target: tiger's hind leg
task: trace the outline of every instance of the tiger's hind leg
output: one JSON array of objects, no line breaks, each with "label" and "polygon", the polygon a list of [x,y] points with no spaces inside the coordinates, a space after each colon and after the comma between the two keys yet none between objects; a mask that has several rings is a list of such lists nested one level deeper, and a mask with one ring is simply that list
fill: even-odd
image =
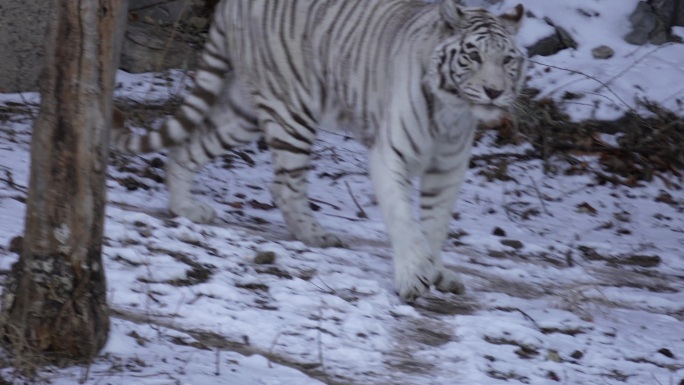
[{"label": "tiger's hind leg", "polygon": [[182,216],[196,223],[208,223],[212,221],[215,216],[215,211],[211,206],[203,202],[198,201],[193,197],[191,189],[197,169],[202,165],[193,161],[188,161],[185,147],[175,147],[170,150],[166,166],[166,184],[170,194],[169,203],[169,210],[173,215]]},{"label": "tiger's hind leg", "polygon": [[258,114],[266,137],[266,141],[272,153],[274,171],[275,175],[271,188],[272,197],[279,208],[289,229],[297,239],[310,246],[323,247],[340,247],[345,246],[340,238],[333,234],[327,232],[315,217],[309,204],[307,192],[308,188],[307,179],[311,151],[316,138],[316,122],[307,115],[306,117],[289,111],[283,116],[281,111],[288,111],[282,106],[270,106],[267,102],[257,103],[260,107]]},{"label": "tiger's hind leg", "polygon": [[173,214],[185,217],[196,223],[208,223],[215,217],[215,210],[207,204],[196,200],[192,194],[192,187],[196,171],[205,163],[213,158],[226,153],[232,148],[249,143],[259,138],[262,134],[258,127],[252,108],[246,104],[244,95],[236,81],[229,80],[228,88],[205,121],[202,130],[197,130],[185,143],[170,150],[166,167],[166,182],[170,196],[169,209]]}]

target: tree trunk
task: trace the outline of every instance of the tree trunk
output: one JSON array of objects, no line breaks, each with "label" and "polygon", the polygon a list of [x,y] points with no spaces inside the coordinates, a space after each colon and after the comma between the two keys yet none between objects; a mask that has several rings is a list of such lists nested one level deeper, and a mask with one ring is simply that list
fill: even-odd
[{"label": "tree trunk", "polygon": [[103,346],[107,339],[109,326],[105,274],[101,258],[106,187],[105,183],[108,152],[108,134],[112,111],[112,95],[128,0],[51,0],[53,16],[50,21],[46,38],[46,60],[41,80],[41,100],[40,113],[34,125],[31,147],[31,168],[24,241],[19,262],[12,268],[15,273],[5,289],[0,320],[0,334],[17,360],[39,357],[58,363],[89,361]]}]

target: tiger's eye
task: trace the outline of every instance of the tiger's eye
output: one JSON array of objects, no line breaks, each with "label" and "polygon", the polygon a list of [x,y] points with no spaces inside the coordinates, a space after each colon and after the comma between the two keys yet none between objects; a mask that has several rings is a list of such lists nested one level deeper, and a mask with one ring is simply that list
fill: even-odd
[{"label": "tiger's eye", "polygon": [[503,60],[503,64],[505,65],[509,63],[513,60],[513,57],[511,56],[506,56]]},{"label": "tiger's eye", "polygon": [[468,55],[469,59],[473,61],[478,63],[482,63],[482,61],[481,57],[479,53],[475,51],[468,53]]}]

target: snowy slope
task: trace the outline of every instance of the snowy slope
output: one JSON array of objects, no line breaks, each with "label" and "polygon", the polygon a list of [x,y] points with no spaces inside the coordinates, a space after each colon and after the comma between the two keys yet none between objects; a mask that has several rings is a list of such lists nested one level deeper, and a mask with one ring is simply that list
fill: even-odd
[{"label": "snowy slope", "polygon": [[[595,184],[591,175],[544,175],[542,160],[522,160],[509,163],[504,178],[498,178],[488,157],[497,153],[523,153],[528,145],[495,147],[492,132],[483,133],[474,150],[475,161],[456,207],[445,252],[446,265],[462,273],[469,292],[462,296],[433,293],[412,306],[401,303],[393,291],[390,248],[365,168],[366,154],[362,147],[341,133],[322,134],[309,189],[321,222],[348,242],[350,249],[318,249],[305,246],[290,236],[266,188],[271,178],[268,153],[252,146],[207,165],[198,178],[196,192],[219,212],[217,221],[208,226],[169,216],[165,209],[168,195],[161,183],[163,156],[125,157],[114,154],[110,171],[105,253],[113,327],[109,344],[90,368],[53,369],[40,374],[46,383],[71,384],[82,380],[88,384],[386,384],[415,385],[578,384],[681,384],[684,379],[684,203],[681,193],[659,180],[634,188]],[[636,2],[631,0],[584,0],[572,2],[529,0],[523,2],[539,19],[529,19],[520,34],[524,46],[550,31],[541,20],[545,15],[574,34],[580,48],[534,61],[583,72],[609,84],[607,89],[581,75],[533,63],[528,84],[557,100],[577,119],[614,117],[636,105],[636,98],[649,98],[676,110],[683,86],[670,80],[680,76],[683,46],[631,47],[619,39],[626,31],[624,20]],[[22,232],[25,190],[28,178],[30,118],[16,112],[0,124],[0,246]],[[120,74],[119,96],[139,100],[158,101],[183,90],[182,73],[174,71],[158,76]],[[590,57],[592,47],[607,43],[617,54],[603,62]],[[18,258],[5,248],[0,249],[0,270],[5,270]],[[1,109],[23,100],[18,95],[0,95]],[[563,101],[564,92],[585,93],[581,100]],[[597,167],[595,158],[577,155],[591,167]],[[271,251],[274,261],[263,260]],[[501,11],[515,4],[507,1]]]},{"label": "snowy slope", "polygon": [[[550,97],[560,102],[576,120],[592,119],[609,120],[618,118],[627,111],[646,113],[639,103],[646,100],[657,103],[679,114],[684,113],[684,84],[676,79],[684,77],[684,47],[680,44],[674,44],[634,46],[624,41],[623,36],[630,32],[629,16],[640,0],[579,0],[575,1],[543,0],[504,0],[502,10],[521,2],[535,16],[527,19],[519,34],[520,45],[528,46],[553,32],[544,19],[548,18],[552,23],[567,30],[578,44],[577,50],[564,50],[551,57],[535,57],[532,69],[528,72],[531,79],[527,85],[542,90],[540,97]],[[603,45],[612,48],[615,53],[612,58],[604,60],[593,59],[592,49]],[[677,27],[675,32],[684,37],[684,28]],[[568,94],[577,94],[579,98],[566,99]]]}]

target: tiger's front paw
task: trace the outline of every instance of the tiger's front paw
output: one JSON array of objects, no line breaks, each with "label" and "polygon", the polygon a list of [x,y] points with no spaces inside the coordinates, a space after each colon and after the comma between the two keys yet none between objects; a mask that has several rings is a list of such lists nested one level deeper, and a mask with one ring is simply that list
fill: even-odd
[{"label": "tiger's front paw", "polygon": [[425,257],[418,260],[414,260],[401,262],[397,262],[395,268],[395,287],[401,299],[407,302],[412,302],[429,291],[431,286],[440,276],[440,271],[430,258]]},{"label": "tiger's front paw", "polygon": [[344,241],[336,235],[331,233],[323,232],[322,233],[312,234],[306,237],[302,237],[301,241],[310,246],[324,248],[333,247],[346,248],[347,246]]},{"label": "tiger's front paw", "polygon": [[207,204],[202,202],[184,202],[186,203],[171,206],[170,209],[171,213],[175,215],[184,217],[195,223],[204,224],[212,222],[215,216],[215,210]]},{"label": "tiger's front paw", "polygon": [[451,271],[445,268],[442,268],[435,282],[436,289],[440,291],[456,294],[464,294],[466,290],[463,282],[458,273]]}]

